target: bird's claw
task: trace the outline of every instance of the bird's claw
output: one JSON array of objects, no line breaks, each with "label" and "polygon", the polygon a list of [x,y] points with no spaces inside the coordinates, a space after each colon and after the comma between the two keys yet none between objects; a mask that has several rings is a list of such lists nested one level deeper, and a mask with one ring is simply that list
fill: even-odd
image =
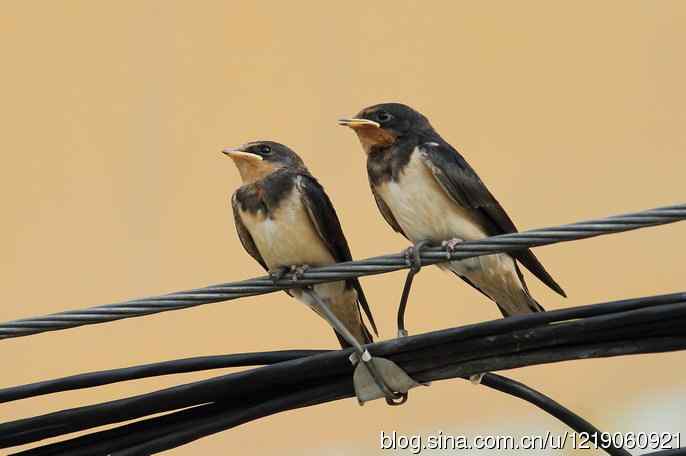
[{"label": "bird's claw", "polygon": [[289,267],[279,267],[279,268],[269,271],[269,276],[273,283],[276,285],[278,281],[280,281],[290,269]]},{"label": "bird's claw", "polygon": [[458,238],[454,238],[452,239],[443,241],[441,244],[442,248],[446,249],[446,253],[447,259],[451,259],[453,254],[460,243],[464,242],[464,240]]},{"label": "bird's claw", "polygon": [[423,248],[427,247],[431,242],[427,240],[423,240],[409,247],[402,252],[405,258],[407,263],[415,274],[419,272],[422,266],[421,256],[421,252]]},{"label": "bird's claw", "polygon": [[311,267],[308,265],[305,264],[301,265],[291,265],[290,269],[293,275],[293,280],[296,281],[302,280],[305,273]]}]

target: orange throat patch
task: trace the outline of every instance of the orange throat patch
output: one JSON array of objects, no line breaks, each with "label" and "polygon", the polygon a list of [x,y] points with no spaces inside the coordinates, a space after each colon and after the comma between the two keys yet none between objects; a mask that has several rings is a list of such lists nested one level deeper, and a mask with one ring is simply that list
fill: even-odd
[{"label": "orange throat patch", "polygon": [[281,167],[277,164],[262,160],[247,159],[242,157],[232,157],[241,177],[243,184],[251,184],[264,178]]},{"label": "orange throat patch", "polygon": [[354,129],[363,148],[368,155],[374,146],[390,146],[397,140],[395,135],[381,128],[369,125],[364,125]]}]

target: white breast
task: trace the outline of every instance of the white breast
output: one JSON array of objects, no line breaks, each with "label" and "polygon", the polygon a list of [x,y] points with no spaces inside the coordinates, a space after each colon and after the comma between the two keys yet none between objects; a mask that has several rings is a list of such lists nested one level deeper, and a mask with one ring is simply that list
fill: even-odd
[{"label": "white breast", "polygon": [[485,237],[485,233],[475,222],[470,210],[463,208],[453,201],[438,183],[431,172],[423,161],[421,150],[415,149],[412,153],[410,160],[397,181],[391,181],[384,183],[377,187],[378,192],[390,209],[405,234],[414,242],[427,239],[438,242],[456,237],[465,240],[479,239]]},{"label": "white breast", "polygon": [[270,217],[261,212],[254,214],[245,212],[241,213],[241,218],[252,237],[258,250],[270,269],[285,266],[306,264],[311,266],[329,264],[335,261],[316,231],[307,213],[296,185],[291,192],[280,204]]},{"label": "white breast", "polygon": [[[297,185],[281,203],[269,218],[262,211],[255,214],[243,212],[240,215],[255,243],[257,248],[270,270],[285,266],[299,265],[320,266],[335,263],[334,259],[316,230],[303,203]],[[346,289],[344,281],[316,284],[313,289],[330,307],[339,320],[346,326],[359,342],[364,343],[364,337],[357,302],[357,292],[353,289]],[[296,298],[316,310],[316,306],[304,294],[297,290],[290,290]]]}]

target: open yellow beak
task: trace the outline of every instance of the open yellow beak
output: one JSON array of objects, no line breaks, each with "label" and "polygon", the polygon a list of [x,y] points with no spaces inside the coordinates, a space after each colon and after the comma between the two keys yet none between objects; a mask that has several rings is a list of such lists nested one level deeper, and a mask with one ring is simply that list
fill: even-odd
[{"label": "open yellow beak", "polygon": [[239,147],[237,148],[226,148],[222,150],[222,153],[234,159],[242,159],[252,161],[261,161],[264,159],[260,156],[252,153],[246,152]]},{"label": "open yellow beak", "polygon": [[381,126],[380,124],[374,121],[366,119],[358,118],[343,118],[338,120],[338,124],[342,126],[346,126],[355,129],[355,128],[368,127],[380,128]]}]

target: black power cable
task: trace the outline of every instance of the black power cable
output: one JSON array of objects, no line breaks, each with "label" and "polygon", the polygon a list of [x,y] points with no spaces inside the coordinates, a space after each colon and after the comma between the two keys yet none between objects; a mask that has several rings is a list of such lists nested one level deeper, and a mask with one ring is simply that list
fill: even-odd
[{"label": "black power cable", "polygon": [[265,365],[304,357],[325,352],[327,350],[285,350],[256,353],[249,353],[196,357],[109,370],[85,373],[47,381],[43,381],[14,387],[0,389],[0,403],[8,402],[53,393],[95,387],[119,382],[158,376],[192,372],[222,368]]},{"label": "black power cable", "polygon": [[[376,356],[382,355],[396,362],[419,382],[469,376],[483,372],[574,359],[686,349],[686,293],[675,293],[514,317],[381,342],[367,347]],[[253,413],[291,408],[290,401],[316,403],[322,398],[329,400],[352,396],[351,366],[346,358],[350,351],[337,350],[295,359],[133,397],[0,424],[0,444],[5,447],[32,442],[98,426],[175,410],[179,411],[155,420],[171,420],[172,424],[160,424],[145,431],[156,435],[145,440],[165,439],[167,434],[186,437],[216,432],[244,422],[237,418]],[[261,353],[241,355],[246,363],[263,358]],[[568,417],[573,428],[578,422],[573,414]],[[189,414],[193,416],[180,424],[176,420]],[[320,387],[332,396],[318,396]],[[338,385],[330,391],[326,386]]]},{"label": "black power cable", "polygon": [[[483,376],[481,384],[496,390],[506,393],[524,400],[538,407],[566,424],[579,433],[587,433],[591,435],[595,434],[599,435],[603,433],[587,421],[547,396],[519,382],[496,374],[488,373]],[[611,443],[606,450],[609,455],[616,456],[633,456],[629,452]]]}]

